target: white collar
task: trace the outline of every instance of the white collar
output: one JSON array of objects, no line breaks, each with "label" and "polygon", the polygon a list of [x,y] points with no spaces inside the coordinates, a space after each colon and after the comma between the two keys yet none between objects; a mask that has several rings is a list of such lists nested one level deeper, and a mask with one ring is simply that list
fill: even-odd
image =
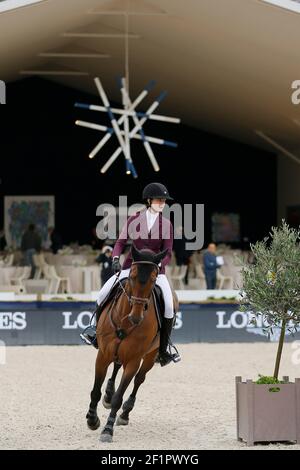
[{"label": "white collar", "polygon": [[150,231],[156,220],[159,214],[158,212],[154,213],[150,212],[149,208],[146,212],[146,216],[147,220],[148,231]]}]

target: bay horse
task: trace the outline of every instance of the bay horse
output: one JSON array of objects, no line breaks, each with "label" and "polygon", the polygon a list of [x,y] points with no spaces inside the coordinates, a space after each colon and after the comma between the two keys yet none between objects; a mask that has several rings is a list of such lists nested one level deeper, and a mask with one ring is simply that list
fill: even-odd
[{"label": "bay horse", "polygon": [[[133,244],[132,249],[132,256],[133,260],[128,278],[124,286],[120,286],[119,293],[103,307],[97,326],[96,333],[99,350],[97,355],[95,367],[95,379],[88,412],[86,416],[88,428],[92,430],[99,429],[100,421],[97,414],[97,407],[102,395],[101,390],[109,365],[114,362],[114,367],[112,376],[108,381],[103,402],[104,407],[111,409],[107,422],[100,435],[100,442],[112,442],[115,422],[119,425],[127,425],[129,421],[129,414],[134,406],[138,389],[145,379],[146,374],[154,365],[158,354],[160,337],[153,296],[153,290],[159,271],[158,265],[165,256],[168,250],[156,254],[150,250],[137,250]],[[116,421],[117,413],[122,406],[123,395],[134,377],[134,388],[128,399],[123,405],[123,411]],[[123,365],[123,373],[119,386],[115,392],[115,381],[118,371]],[[178,308],[178,300],[174,291],[174,298],[175,312]]]}]

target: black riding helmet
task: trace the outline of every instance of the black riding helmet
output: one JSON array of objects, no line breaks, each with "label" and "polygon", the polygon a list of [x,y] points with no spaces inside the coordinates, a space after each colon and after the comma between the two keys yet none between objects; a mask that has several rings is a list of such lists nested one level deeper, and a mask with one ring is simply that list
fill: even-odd
[{"label": "black riding helmet", "polygon": [[162,199],[173,200],[173,199],[169,194],[168,190],[163,184],[159,183],[150,183],[144,188],[142,196],[143,200],[154,199]]}]

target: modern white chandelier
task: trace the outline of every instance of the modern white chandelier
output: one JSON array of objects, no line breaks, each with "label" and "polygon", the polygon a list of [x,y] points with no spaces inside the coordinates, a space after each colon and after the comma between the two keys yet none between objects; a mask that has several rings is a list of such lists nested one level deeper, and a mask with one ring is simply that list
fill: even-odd
[{"label": "modern white chandelier", "polygon": [[[124,13],[126,22],[125,27],[125,77],[119,79],[119,85],[122,98],[122,102],[123,108],[113,108],[111,106],[100,79],[98,77],[94,79],[100,98],[102,102],[102,106],[82,103],[75,103],[75,107],[108,113],[111,124],[111,128],[97,123],[77,120],[76,125],[96,130],[105,134],[95,148],[90,152],[89,157],[91,159],[95,157],[112,136],[116,137],[119,145],[109,159],[100,170],[103,175],[121,154],[125,157],[126,173],[132,175],[135,179],[138,176],[133,162],[131,148],[131,139],[137,139],[141,140],[153,167],[154,171],[158,172],[160,169],[151,146],[151,144],[165,145],[172,147],[177,147],[177,143],[151,136],[146,135],[143,128],[148,119],[153,120],[179,124],[181,119],[161,115],[153,114],[167,94],[166,92],[161,93],[154,101],[152,105],[144,112],[137,111],[137,107],[149,93],[155,84],[152,80],[141,92],[133,102],[129,94],[129,36],[129,16],[128,11]],[[131,130],[131,119],[133,123]]]}]

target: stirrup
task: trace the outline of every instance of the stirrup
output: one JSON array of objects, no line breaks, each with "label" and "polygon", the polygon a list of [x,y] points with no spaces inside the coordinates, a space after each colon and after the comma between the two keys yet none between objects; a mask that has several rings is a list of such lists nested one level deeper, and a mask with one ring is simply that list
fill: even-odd
[{"label": "stirrup", "polygon": [[84,343],[88,345],[92,345],[92,341],[89,336],[90,335],[86,335],[82,333],[79,335],[81,339],[83,342]]},{"label": "stirrup", "polygon": [[[172,357],[173,362],[176,363],[181,361],[181,357],[178,351],[178,350],[174,344],[170,342],[169,346],[169,350],[170,354]],[[174,350],[174,352],[171,351]]]},{"label": "stirrup", "polygon": [[[159,362],[162,367],[168,364],[173,361],[175,363],[179,362],[181,361],[181,357],[177,349],[173,344],[169,344],[167,350],[159,353],[157,360],[157,362]],[[176,352],[172,352],[172,348],[174,351]]]},{"label": "stirrup", "polygon": [[[83,332],[79,335],[81,339],[83,342],[84,343],[88,345],[94,345],[94,341],[96,338],[96,330],[94,327],[90,326],[89,326],[85,328]],[[90,330],[92,334],[91,335],[87,333],[85,333],[89,330]]]}]

